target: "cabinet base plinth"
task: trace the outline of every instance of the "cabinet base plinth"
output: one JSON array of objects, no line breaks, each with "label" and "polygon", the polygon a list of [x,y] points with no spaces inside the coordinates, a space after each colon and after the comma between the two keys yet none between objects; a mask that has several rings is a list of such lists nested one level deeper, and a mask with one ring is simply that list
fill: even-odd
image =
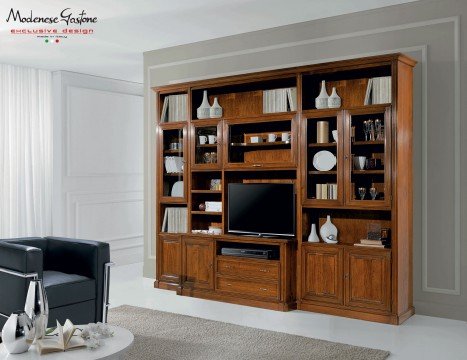
[{"label": "cabinet base plinth", "polygon": [[319,305],[307,303],[303,301],[299,303],[298,308],[300,310],[313,312],[318,313],[323,313],[336,316],[347,317],[367,321],[383,323],[395,325],[400,325],[415,313],[413,306],[408,310],[400,315],[390,314],[379,314],[375,313],[365,312],[361,310],[355,310],[337,307]]}]

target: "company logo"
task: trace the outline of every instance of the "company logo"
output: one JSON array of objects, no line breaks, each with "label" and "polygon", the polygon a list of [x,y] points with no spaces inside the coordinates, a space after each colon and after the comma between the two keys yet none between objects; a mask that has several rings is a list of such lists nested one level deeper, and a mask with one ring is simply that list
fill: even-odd
[{"label": "company logo", "polygon": [[[11,8],[6,19],[7,23],[13,23],[21,25],[30,25],[27,27],[15,27],[10,29],[10,33],[14,35],[33,35],[43,40],[44,44],[59,44],[60,40],[68,38],[68,35],[90,35],[94,33],[92,26],[98,22],[98,17],[88,15],[86,11],[75,12],[70,8],[63,9],[59,14],[55,14],[51,16],[36,16],[32,10],[25,12]],[[31,24],[36,25],[37,23],[38,27],[30,27]]]}]

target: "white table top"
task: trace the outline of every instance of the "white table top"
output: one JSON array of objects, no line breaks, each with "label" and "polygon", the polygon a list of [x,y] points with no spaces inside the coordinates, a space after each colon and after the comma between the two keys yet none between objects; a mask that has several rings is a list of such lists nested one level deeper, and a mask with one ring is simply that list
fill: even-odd
[{"label": "white table top", "polygon": [[[118,359],[121,355],[125,354],[128,349],[133,342],[134,338],[133,334],[129,331],[121,327],[109,325],[109,327],[114,331],[114,336],[106,339],[101,340],[101,346],[96,349],[92,350],[86,348],[77,350],[72,350],[64,352],[59,352],[42,355],[39,354],[35,345],[31,346],[28,352],[20,354],[9,354],[6,350],[3,344],[0,344],[0,360],[36,360],[40,359],[45,360],[79,360],[114,359]],[[77,328],[83,328],[83,325],[76,325]]]}]

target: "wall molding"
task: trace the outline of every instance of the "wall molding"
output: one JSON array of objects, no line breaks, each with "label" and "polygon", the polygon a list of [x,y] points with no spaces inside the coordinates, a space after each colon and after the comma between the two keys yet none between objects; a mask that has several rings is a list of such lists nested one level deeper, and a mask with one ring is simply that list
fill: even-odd
[{"label": "wall molding", "polygon": [[[454,81],[455,95],[454,140],[454,226],[454,247],[455,251],[454,268],[454,289],[449,289],[430,287],[428,283],[428,217],[427,207],[428,193],[427,187],[428,175],[427,143],[428,135],[427,125],[428,115],[428,103],[427,86],[428,77],[427,44],[423,45],[377,52],[323,59],[312,61],[283,64],[279,66],[264,67],[190,78],[176,79],[168,83],[173,84],[184,82],[263,71],[317,63],[351,59],[361,57],[395,52],[422,51],[422,57],[422,157],[422,291],[426,292],[453,295],[460,295],[461,273],[461,257],[460,253],[461,241],[461,227],[460,210],[461,188],[460,131],[461,127],[460,110],[461,103],[460,88],[461,65],[460,58],[460,16],[449,17],[429,20],[348,33],[274,45],[229,52],[154,65],[148,67],[146,73],[146,88],[148,99],[146,106],[148,128],[153,129],[153,115],[154,94],[151,88],[151,74],[152,70],[201,62],[286,48],[377,34],[401,30],[452,23],[454,27]],[[149,202],[151,207],[150,216],[146,230],[148,237],[147,249],[148,253],[147,259],[154,260],[154,218],[152,209],[155,207],[154,200],[151,196]],[[145,175],[149,177],[147,181],[150,185],[149,192],[153,192],[154,183],[153,172],[149,170]],[[152,142],[150,141],[148,163],[153,159]]]},{"label": "wall molding", "polygon": [[[66,228],[67,236],[72,236],[77,237],[79,232],[79,224],[80,220],[79,216],[80,212],[80,207],[88,205],[111,204],[115,204],[129,202],[144,202],[144,192],[140,190],[126,190],[124,191],[69,191],[65,193],[66,201],[66,211],[67,217]],[[140,237],[144,237],[144,234],[125,234],[115,237],[100,239],[100,240],[108,242],[128,239],[132,239]],[[100,196],[112,197],[111,198],[98,200],[97,199],[79,200],[79,197],[98,197]],[[124,195],[130,195],[128,196],[122,196]]]},{"label": "wall molding", "polygon": [[66,161],[65,172],[67,177],[103,177],[126,176],[143,176],[144,172],[109,172],[105,173],[81,172],[72,172],[71,169],[72,159],[70,146],[72,137],[71,130],[71,121],[70,123],[71,115],[71,93],[73,89],[85,90],[91,92],[95,92],[109,94],[114,94],[121,97],[143,97],[142,95],[138,95],[131,93],[126,93],[119,91],[95,89],[87,86],[81,86],[69,84],[65,85],[66,97],[66,111],[65,128],[66,144],[64,144]]}]

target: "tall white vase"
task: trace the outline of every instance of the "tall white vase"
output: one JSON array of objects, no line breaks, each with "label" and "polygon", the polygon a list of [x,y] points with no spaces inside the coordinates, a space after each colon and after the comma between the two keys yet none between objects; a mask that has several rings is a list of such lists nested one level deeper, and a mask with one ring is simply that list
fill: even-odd
[{"label": "tall white vase", "polygon": [[332,94],[329,96],[328,101],[328,107],[331,108],[340,108],[341,106],[341,99],[338,95],[335,87],[333,87],[332,90]]},{"label": "tall white vase", "polygon": [[213,118],[218,118],[222,117],[223,111],[222,107],[219,105],[217,96],[216,98],[215,96],[213,104],[210,109],[210,117]]},{"label": "tall white vase", "polygon": [[320,241],[316,231],[316,225],[313,223],[311,226],[311,230],[308,238],[308,242],[311,242],[316,243]]},{"label": "tall white vase", "polygon": [[327,217],[327,221],[321,226],[320,231],[321,238],[327,243],[337,243],[337,237],[338,231],[336,227],[331,221],[331,218],[329,214]]},{"label": "tall white vase", "polygon": [[26,313],[32,321],[33,327],[31,330],[31,335],[34,336],[34,339],[42,339],[45,335],[47,327],[48,321],[49,309],[47,296],[43,284],[41,280],[31,280],[29,286],[28,290],[24,309]]},{"label": "tall white vase", "polygon": [[208,91],[204,90],[203,95],[203,99],[201,104],[197,109],[197,118],[200,119],[205,119],[210,117],[210,105],[208,99],[207,92]]},{"label": "tall white vase", "polygon": [[321,90],[319,95],[315,100],[315,105],[317,109],[323,109],[328,108],[328,100],[329,96],[326,89],[326,85],[324,79],[321,83]]}]

